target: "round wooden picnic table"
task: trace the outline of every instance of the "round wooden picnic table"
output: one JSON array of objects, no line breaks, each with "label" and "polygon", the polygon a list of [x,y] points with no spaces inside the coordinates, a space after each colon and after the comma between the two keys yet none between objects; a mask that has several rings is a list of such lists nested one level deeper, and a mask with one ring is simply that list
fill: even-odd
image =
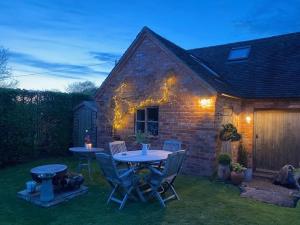
[{"label": "round wooden picnic table", "polygon": [[148,150],[147,154],[145,155],[143,155],[141,150],[136,150],[134,151],[129,151],[118,153],[114,155],[113,156],[114,160],[121,162],[136,163],[145,163],[161,161],[166,160],[169,154],[173,152],[162,150]]},{"label": "round wooden picnic table", "polygon": [[97,152],[98,153],[102,152],[105,150],[102,148],[94,148],[88,149],[84,147],[72,147],[68,149],[76,156],[79,158],[78,168],[78,172],[81,172],[82,167],[87,166],[90,180],[92,180],[91,171],[91,162]]}]

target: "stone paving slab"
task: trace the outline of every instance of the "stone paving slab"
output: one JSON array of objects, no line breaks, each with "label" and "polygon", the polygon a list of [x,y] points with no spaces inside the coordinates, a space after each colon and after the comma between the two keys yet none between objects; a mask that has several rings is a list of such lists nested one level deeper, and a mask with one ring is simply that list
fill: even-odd
[{"label": "stone paving slab", "polygon": [[25,190],[23,190],[17,193],[17,196],[20,198],[39,206],[44,207],[50,207],[69,200],[76,197],[84,194],[88,192],[88,187],[82,185],[80,188],[72,191],[55,193],[55,195],[54,200],[53,200],[49,202],[44,202],[40,201],[40,193],[38,192],[31,194],[29,193]]},{"label": "stone paving slab", "polygon": [[259,179],[253,179],[253,181],[249,182],[244,182],[241,187],[241,192],[240,196],[242,197],[249,198],[259,201],[280,206],[287,207],[296,207],[298,199],[300,199],[296,196],[299,194],[299,191],[294,189],[290,189],[277,185],[271,184],[273,183],[269,180]]}]

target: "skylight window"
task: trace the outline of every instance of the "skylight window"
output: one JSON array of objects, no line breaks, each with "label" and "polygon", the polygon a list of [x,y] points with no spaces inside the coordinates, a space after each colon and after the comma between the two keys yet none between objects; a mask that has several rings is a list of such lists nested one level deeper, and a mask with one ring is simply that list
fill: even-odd
[{"label": "skylight window", "polygon": [[228,60],[240,60],[248,58],[250,51],[250,46],[246,46],[244,47],[232,48],[228,56]]}]

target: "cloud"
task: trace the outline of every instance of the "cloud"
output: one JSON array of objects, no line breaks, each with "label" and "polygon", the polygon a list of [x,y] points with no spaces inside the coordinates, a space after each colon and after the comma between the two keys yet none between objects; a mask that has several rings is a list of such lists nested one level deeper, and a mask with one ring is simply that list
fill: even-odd
[{"label": "cloud", "polygon": [[90,54],[93,58],[98,60],[102,62],[111,62],[113,63],[121,57],[121,55],[119,54],[114,53],[100,52],[92,51],[88,53],[90,53]]},{"label": "cloud", "polygon": [[300,0],[280,1],[271,1],[267,0],[264,4],[257,4],[257,6],[253,7],[251,11],[243,18],[241,20],[235,21],[235,26],[239,29],[245,30],[254,33],[277,34],[282,33],[295,32],[300,30]]},{"label": "cloud", "polygon": [[104,71],[99,71],[92,68],[88,65],[79,65],[62,63],[46,61],[41,59],[39,59],[31,55],[23,53],[10,51],[9,54],[11,63],[16,63],[16,64],[28,66],[34,68],[36,71],[36,69],[45,71],[48,75],[50,74],[53,76],[76,79],[88,76],[101,75],[106,76],[108,73]]}]

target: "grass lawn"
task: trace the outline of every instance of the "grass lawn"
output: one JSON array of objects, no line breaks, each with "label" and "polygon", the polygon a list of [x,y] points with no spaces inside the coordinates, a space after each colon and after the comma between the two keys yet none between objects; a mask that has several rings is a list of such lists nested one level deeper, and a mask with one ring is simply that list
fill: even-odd
[{"label": "grass lawn", "polygon": [[51,208],[40,208],[16,197],[17,191],[23,189],[26,181],[30,180],[29,170],[33,167],[41,164],[57,162],[56,163],[66,163],[72,171],[76,166],[76,161],[71,158],[60,158],[56,159],[42,160],[0,170],[0,225],[81,225],[104,224],[132,225],[137,224],[177,224],[181,225],[186,224],[220,224],[224,225],[229,224],[260,224],[273,225],[271,224],[293,225],[300,224],[300,206],[297,208],[284,208],[240,198],[238,189],[230,185],[226,185],[195,177],[179,176],[175,183],[176,188],[181,198],[181,201],[172,201],[168,203],[166,209],[162,209],[157,201],[145,203],[129,202],[121,212],[114,203],[107,205],[105,203],[107,196],[109,187],[102,178],[96,164],[94,166],[97,171],[94,175],[94,182],[87,182],[89,189],[88,194],[76,198]]}]

